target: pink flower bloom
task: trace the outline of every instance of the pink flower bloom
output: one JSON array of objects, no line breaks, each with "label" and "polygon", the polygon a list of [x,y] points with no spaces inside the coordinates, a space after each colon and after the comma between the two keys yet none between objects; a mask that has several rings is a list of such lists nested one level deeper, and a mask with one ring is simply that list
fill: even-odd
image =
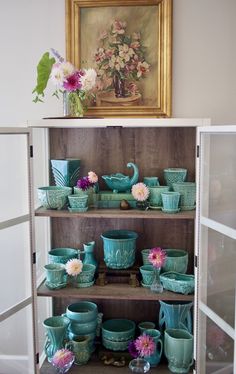
[{"label": "pink flower bloom", "polygon": [[166,260],[166,252],[162,249],[160,247],[156,247],[156,248],[151,249],[148,256],[148,259],[154,267],[159,268],[161,268],[164,264]]},{"label": "pink flower bloom", "polygon": [[130,45],[130,48],[137,49],[140,47],[140,42],[138,41],[134,41],[136,42],[132,42]]},{"label": "pink flower bloom", "polygon": [[132,194],[135,199],[135,200],[139,201],[143,201],[147,200],[147,199],[149,195],[149,190],[145,184],[141,182],[142,183],[138,183],[132,186],[132,191],[131,189]]},{"label": "pink flower bloom", "polygon": [[81,260],[77,259],[72,259],[68,261],[65,266],[66,272],[69,274],[67,275],[75,276],[81,273],[83,266],[83,264]]},{"label": "pink flower bloom", "polygon": [[64,89],[71,92],[81,88],[82,84],[81,83],[81,78],[83,74],[82,71],[76,71],[76,72],[66,78],[66,80],[63,84]]},{"label": "pink flower bloom", "polygon": [[139,356],[143,357],[145,356],[149,356],[153,354],[155,350],[155,343],[152,337],[148,335],[144,334],[140,336],[135,340],[135,346],[138,352],[139,352]]},{"label": "pink flower bloom", "polygon": [[140,91],[139,90],[137,86],[134,82],[129,82],[126,88],[127,88],[128,92],[130,92],[130,93],[135,95],[136,94]]},{"label": "pink flower bloom", "polygon": [[138,70],[137,77],[139,78],[146,73],[149,72],[150,65],[146,62],[145,61],[143,62],[139,62],[137,66],[137,72]]},{"label": "pink flower bloom", "polygon": [[56,351],[52,359],[52,364],[56,367],[61,369],[65,367],[67,365],[72,361],[75,359],[74,355],[70,350],[66,349],[61,349]]},{"label": "pink flower bloom", "polygon": [[118,21],[120,20],[115,20],[112,25],[112,31],[114,34],[118,34],[121,35],[125,33],[126,23],[127,22]]},{"label": "pink flower bloom", "polygon": [[90,183],[97,183],[98,181],[98,176],[93,171],[89,171],[91,172],[88,172],[88,178]]},{"label": "pink flower bloom", "polygon": [[100,34],[98,39],[101,40],[103,40],[107,38],[108,36],[107,30],[106,32],[105,30],[100,33],[102,34]]}]

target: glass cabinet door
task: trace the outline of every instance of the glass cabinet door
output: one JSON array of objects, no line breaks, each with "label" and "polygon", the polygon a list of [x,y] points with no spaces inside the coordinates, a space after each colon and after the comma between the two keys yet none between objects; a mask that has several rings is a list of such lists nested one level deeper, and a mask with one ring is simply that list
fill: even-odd
[{"label": "glass cabinet door", "polygon": [[202,374],[219,373],[236,373],[235,340],[235,325],[236,259],[236,126],[213,126],[198,129],[199,156],[198,163],[198,176],[196,235],[196,269],[197,299],[195,311],[196,320],[195,331],[196,338],[195,353],[197,373]]},{"label": "glass cabinet door", "polygon": [[0,374],[32,374],[38,372],[37,366],[37,342],[35,334],[35,319],[34,298],[35,288],[33,284],[34,265],[33,228],[33,209],[31,205],[31,187],[30,182],[31,170],[30,151],[31,137],[29,129],[17,128],[0,128],[0,166],[1,174],[0,197],[0,246],[1,264],[0,281],[1,287],[0,296],[1,300],[0,307]]}]

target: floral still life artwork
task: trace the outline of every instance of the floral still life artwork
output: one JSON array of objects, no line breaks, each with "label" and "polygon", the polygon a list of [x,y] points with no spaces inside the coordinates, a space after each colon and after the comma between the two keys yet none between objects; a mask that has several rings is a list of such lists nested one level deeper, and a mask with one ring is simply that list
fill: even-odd
[{"label": "floral still life artwork", "polygon": [[60,94],[65,95],[64,100],[68,100],[68,104],[69,106],[67,115],[71,114],[71,116],[82,117],[86,109],[86,104],[82,104],[92,95],[92,89],[95,87],[97,74],[95,70],[91,68],[87,69],[78,69],[70,62],[63,59],[57,51],[52,48],[51,50],[52,56],[51,58],[49,52],[44,53],[37,66],[37,84],[33,91],[35,95],[34,102],[43,102],[45,94],[44,92],[49,81],[55,86],[55,90],[52,95],[59,98]]}]

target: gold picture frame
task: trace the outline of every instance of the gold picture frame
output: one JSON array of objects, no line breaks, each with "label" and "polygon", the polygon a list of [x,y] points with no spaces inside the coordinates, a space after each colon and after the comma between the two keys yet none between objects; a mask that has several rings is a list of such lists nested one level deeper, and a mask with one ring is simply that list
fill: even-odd
[{"label": "gold picture frame", "polygon": [[[89,105],[87,115],[97,117],[171,117],[172,61],[172,0],[66,0],[66,50],[67,60],[73,63],[78,68],[96,68],[103,79],[103,86],[106,77],[106,84],[110,83],[107,90],[96,91],[96,100]],[[128,50],[127,44],[135,47],[129,49],[132,60],[136,58],[135,73],[131,71],[135,65],[124,65],[126,70],[135,75],[136,81],[124,81],[134,90],[123,97],[115,96],[115,91],[111,89],[111,80],[110,65],[116,59],[109,55],[109,64],[98,69],[99,52],[104,42],[103,36],[99,39],[98,34],[118,40],[121,34],[128,33],[125,46]],[[146,66],[143,58],[137,62],[141,53],[147,57]],[[109,46],[113,45],[109,40]],[[108,49],[102,49],[107,53]]]}]

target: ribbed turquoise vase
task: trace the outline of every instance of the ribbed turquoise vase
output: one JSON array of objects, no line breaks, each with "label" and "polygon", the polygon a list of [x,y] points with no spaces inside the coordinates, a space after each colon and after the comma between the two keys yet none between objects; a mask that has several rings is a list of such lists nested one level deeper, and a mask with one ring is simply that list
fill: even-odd
[{"label": "ribbed turquoise vase", "polygon": [[55,183],[58,186],[62,186],[73,187],[76,185],[78,178],[79,180],[80,164],[80,160],[78,159],[70,158],[66,158],[64,159],[52,159],[51,162],[52,171]]},{"label": "ribbed turquoise vase", "polygon": [[67,329],[70,323],[70,320],[66,317],[58,316],[48,317],[45,321],[44,319],[43,325],[46,330],[46,340],[44,346],[44,350],[49,362],[51,362],[53,356],[57,350],[64,348],[66,336]]},{"label": "ribbed turquoise vase", "polygon": [[159,301],[160,305],[159,318],[159,325],[161,330],[170,328],[179,329],[184,329],[192,333],[192,319],[191,310],[193,306],[193,302],[183,302],[179,301],[177,302]]}]

